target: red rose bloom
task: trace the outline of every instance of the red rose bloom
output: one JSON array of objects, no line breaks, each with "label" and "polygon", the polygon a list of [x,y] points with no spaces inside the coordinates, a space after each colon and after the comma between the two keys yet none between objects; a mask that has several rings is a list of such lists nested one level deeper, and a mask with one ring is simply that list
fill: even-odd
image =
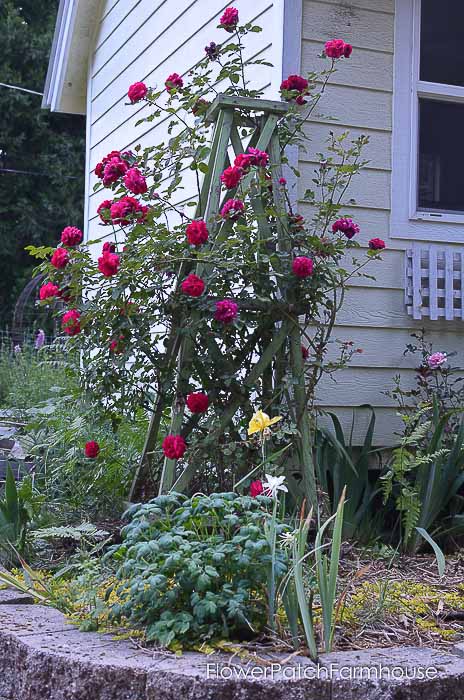
[{"label": "red rose bloom", "polygon": [[123,344],[124,338],[124,336],[120,334],[119,339],[115,339],[110,342],[109,347],[110,352],[116,354],[120,354],[123,352],[124,348]]},{"label": "red rose bloom", "polygon": [[66,246],[71,247],[78,245],[82,242],[83,238],[83,234],[81,230],[77,227],[67,226],[62,232],[61,236],[61,240],[62,244]]},{"label": "red rose bloom", "polygon": [[[235,157],[234,165],[238,168],[244,171],[248,170],[253,163],[253,157],[249,154],[240,154]],[[221,178],[222,180],[222,175]]]},{"label": "red rose bloom", "polygon": [[127,172],[128,166],[126,162],[118,157],[114,157],[107,162],[104,167],[102,182],[105,187],[109,187],[116,182]]},{"label": "red rose bloom", "polygon": [[80,321],[80,314],[77,310],[73,309],[65,313],[62,318],[62,326],[63,330],[67,335],[71,336],[75,336],[81,332]]},{"label": "red rose bloom", "polygon": [[206,224],[203,220],[195,220],[188,225],[186,229],[186,235],[189,243],[195,246],[199,246],[207,242],[209,234],[207,229]]},{"label": "red rose bloom", "polygon": [[109,253],[114,253],[116,250],[116,246],[114,243],[106,242],[103,245],[102,250],[102,254]]},{"label": "red rose bloom", "polygon": [[50,282],[47,283],[40,288],[39,295],[40,300],[44,300],[46,299],[55,297],[59,295],[59,287]]},{"label": "red rose bloom", "polygon": [[187,295],[193,297],[198,297],[202,295],[205,289],[205,283],[201,278],[194,274],[191,274],[182,282],[181,286],[182,292]]},{"label": "red rose bloom", "polygon": [[164,438],[162,445],[162,448],[165,455],[168,459],[175,460],[180,458],[184,455],[187,446],[183,437],[179,435],[169,435]]},{"label": "red rose bloom", "polygon": [[263,494],[264,488],[261,480],[258,479],[250,483],[250,496],[254,497],[255,498],[260,495]]},{"label": "red rose bloom", "polygon": [[190,393],[186,398],[186,402],[187,406],[192,413],[196,414],[200,414],[206,412],[209,406],[209,399],[206,393],[200,392]]},{"label": "red rose bloom", "polygon": [[369,249],[374,250],[380,250],[385,249],[386,245],[384,241],[382,239],[378,238],[374,238],[369,241]]},{"label": "red rose bloom", "polygon": [[220,19],[220,23],[219,26],[224,29],[230,33],[234,31],[238,23],[239,19],[239,14],[236,8],[231,7],[227,8]]},{"label": "red rose bloom", "polygon": [[294,259],[292,265],[292,270],[295,275],[299,278],[305,278],[311,276],[313,272],[314,267],[313,262],[309,257],[301,256]]},{"label": "red rose bloom", "polygon": [[360,227],[349,218],[343,218],[336,221],[332,226],[332,230],[334,233],[341,232],[350,240],[360,231]]},{"label": "red rose bloom", "polygon": [[325,45],[325,53],[327,57],[334,59],[338,59],[343,56],[349,58],[352,52],[352,49],[351,45],[347,44],[341,39],[332,39],[334,40],[327,41]]},{"label": "red rose bloom", "polygon": [[237,187],[244,173],[243,168],[235,166],[231,166],[225,170],[220,177],[221,180],[227,189],[231,189]]},{"label": "red rose bloom", "polygon": [[97,213],[101,221],[105,224],[109,224],[111,221],[110,209],[112,204],[112,200],[104,200],[97,209]]},{"label": "red rose bloom", "polygon": [[301,215],[291,215],[289,216],[289,220],[290,228],[295,232],[300,232],[304,231],[305,220],[303,216]]},{"label": "red rose bloom", "polygon": [[303,360],[307,360],[309,356],[309,351],[307,347],[303,345],[301,345],[301,351]]},{"label": "red rose bloom", "polygon": [[239,218],[245,207],[243,201],[236,199],[228,199],[224,205],[221,211],[221,217],[224,219],[229,219],[233,221],[237,220]]},{"label": "red rose bloom", "polygon": [[129,99],[133,104],[145,98],[148,92],[147,86],[142,82],[136,82],[129,87],[128,94]]},{"label": "red rose bloom", "polygon": [[119,224],[123,226],[129,225],[135,219],[138,221],[143,221],[149,208],[141,205],[134,197],[127,196],[111,204],[110,211],[111,218],[114,224]]},{"label": "red rose bloom", "polygon": [[290,75],[286,80],[282,81],[280,88],[281,92],[288,93],[296,91],[298,94],[293,97],[287,94],[285,99],[289,100],[294,98],[299,105],[303,104],[307,101],[303,97],[309,93],[309,85],[308,80],[298,75]]},{"label": "red rose bloom", "polygon": [[269,156],[266,152],[256,148],[250,147],[248,149],[248,154],[251,156],[253,165],[261,167],[267,167],[269,160]]},{"label": "red rose bloom", "polygon": [[85,445],[84,451],[87,458],[94,459],[99,455],[100,449],[99,444],[95,441],[88,441]]},{"label": "red rose bloom", "polygon": [[126,188],[135,194],[142,194],[148,191],[148,187],[145,178],[142,174],[139,169],[134,167],[129,169],[124,176],[123,181]]},{"label": "red rose bloom", "polygon": [[112,151],[103,158],[102,161],[97,164],[94,171],[97,177],[103,178],[105,168],[106,164],[110,162],[113,158],[120,162],[122,156],[130,155],[128,151],[122,155],[120,151],[114,150],[116,151]]},{"label": "red rose bloom", "polygon": [[216,302],[216,310],[214,316],[215,320],[225,324],[230,324],[237,317],[238,311],[238,305],[231,300],[225,300]]},{"label": "red rose bloom", "polygon": [[195,116],[204,114],[207,110],[210,105],[209,101],[203,98],[198,98],[192,107],[192,114]]},{"label": "red rose bloom", "polygon": [[120,264],[120,259],[119,255],[112,253],[108,252],[104,252],[102,256],[98,258],[98,268],[102,274],[106,277],[110,277],[114,275],[118,272]]},{"label": "red rose bloom", "polygon": [[57,248],[54,252],[52,256],[50,261],[52,266],[53,266],[57,269],[63,269],[68,265],[69,261],[69,255],[68,251],[64,248]]},{"label": "red rose bloom", "polygon": [[170,92],[175,89],[182,88],[183,86],[183,80],[181,76],[177,73],[172,73],[174,74],[169,75],[165,82],[166,91]]}]

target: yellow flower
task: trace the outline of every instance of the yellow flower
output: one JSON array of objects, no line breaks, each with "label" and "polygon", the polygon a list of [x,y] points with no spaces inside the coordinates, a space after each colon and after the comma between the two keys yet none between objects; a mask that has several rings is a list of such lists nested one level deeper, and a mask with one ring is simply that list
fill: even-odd
[{"label": "yellow flower", "polygon": [[253,416],[249,422],[248,435],[251,435],[257,432],[262,432],[282,419],[282,417],[278,416],[271,419],[268,415],[261,410],[258,410]]}]

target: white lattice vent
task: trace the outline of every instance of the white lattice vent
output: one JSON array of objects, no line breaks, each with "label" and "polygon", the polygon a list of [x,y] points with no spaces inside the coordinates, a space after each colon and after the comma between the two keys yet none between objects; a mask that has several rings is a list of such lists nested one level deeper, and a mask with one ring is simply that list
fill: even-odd
[{"label": "white lattice vent", "polygon": [[416,320],[427,316],[432,320],[443,318],[447,320],[460,319],[464,320],[464,250],[440,249],[433,245],[426,248],[416,248],[406,251],[406,265],[405,302],[408,312]]}]

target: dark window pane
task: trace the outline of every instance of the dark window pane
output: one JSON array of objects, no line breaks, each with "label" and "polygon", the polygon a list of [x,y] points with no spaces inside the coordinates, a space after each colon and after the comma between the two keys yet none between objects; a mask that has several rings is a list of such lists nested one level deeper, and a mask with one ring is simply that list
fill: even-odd
[{"label": "dark window pane", "polygon": [[464,53],[463,49],[464,33],[464,0],[422,0],[421,29],[420,79],[426,81],[464,86]]},{"label": "dark window pane", "polygon": [[462,126],[464,122],[464,104],[426,100],[420,100],[419,135],[419,178],[418,205],[421,210],[464,211],[464,140],[461,136]]}]

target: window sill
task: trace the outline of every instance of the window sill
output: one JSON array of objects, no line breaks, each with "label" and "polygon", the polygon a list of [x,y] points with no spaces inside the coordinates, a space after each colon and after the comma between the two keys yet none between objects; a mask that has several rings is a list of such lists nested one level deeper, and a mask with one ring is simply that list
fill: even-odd
[{"label": "window sill", "polygon": [[438,242],[444,244],[464,244],[464,217],[459,215],[445,215],[439,218],[427,216],[428,213],[419,213],[415,216],[417,217],[404,220],[392,217],[390,228],[390,238],[394,239],[413,240],[431,242]]}]

